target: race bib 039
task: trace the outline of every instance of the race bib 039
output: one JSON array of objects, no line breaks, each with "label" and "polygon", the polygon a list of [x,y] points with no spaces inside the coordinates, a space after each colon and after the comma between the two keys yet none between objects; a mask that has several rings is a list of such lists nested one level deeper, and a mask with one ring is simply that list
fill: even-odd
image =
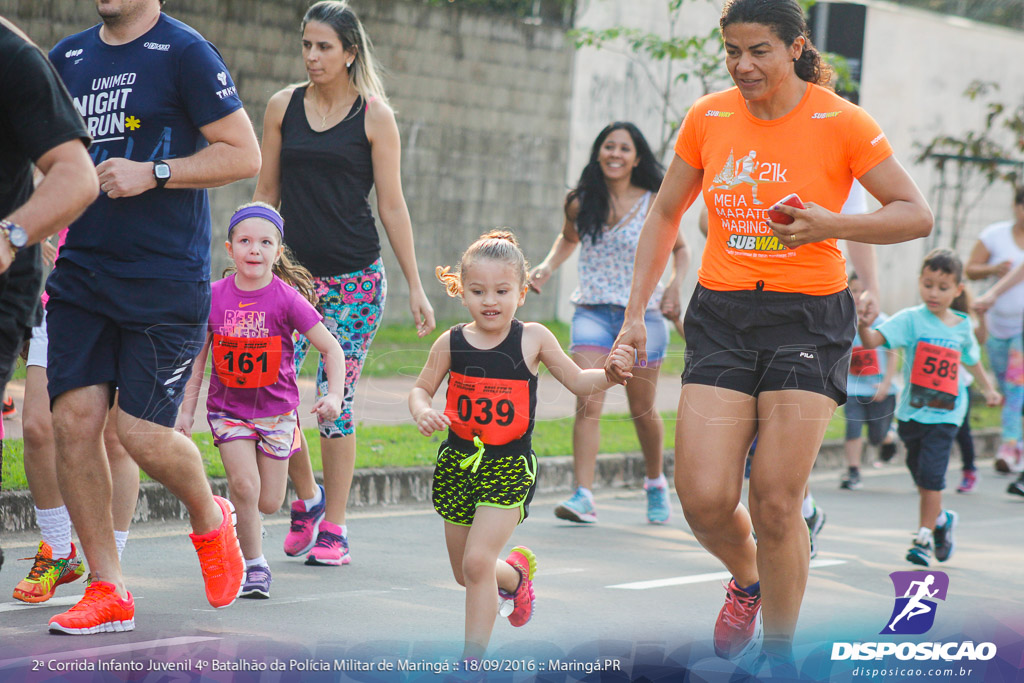
[{"label": "race bib 039", "polygon": [[525,380],[497,379],[472,377],[451,371],[449,377],[445,413],[451,421],[451,429],[459,437],[470,441],[478,435],[484,443],[491,445],[501,445],[511,442],[525,434],[529,426],[529,383]]}]

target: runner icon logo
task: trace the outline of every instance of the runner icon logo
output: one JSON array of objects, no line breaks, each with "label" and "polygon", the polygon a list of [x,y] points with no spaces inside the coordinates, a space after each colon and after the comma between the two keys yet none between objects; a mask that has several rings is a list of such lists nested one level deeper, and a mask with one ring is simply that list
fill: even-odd
[{"label": "runner icon logo", "polygon": [[906,635],[926,633],[933,625],[937,606],[936,599],[945,601],[949,585],[949,578],[945,573],[938,571],[927,572],[911,571],[899,571],[889,574],[895,589],[895,603],[892,613],[880,634],[902,634]]}]

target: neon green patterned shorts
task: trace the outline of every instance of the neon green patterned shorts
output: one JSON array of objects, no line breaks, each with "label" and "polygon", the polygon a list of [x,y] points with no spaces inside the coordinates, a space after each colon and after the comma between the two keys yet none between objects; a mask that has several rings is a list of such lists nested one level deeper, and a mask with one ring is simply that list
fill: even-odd
[{"label": "neon green patterned shorts", "polygon": [[474,454],[463,454],[449,447],[447,441],[440,446],[433,478],[432,500],[435,509],[442,518],[451,523],[466,526],[472,525],[477,506],[487,506],[508,509],[518,509],[520,513],[520,524],[528,515],[528,509],[536,489],[537,460],[534,453],[514,455],[494,455],[479,451]]}]

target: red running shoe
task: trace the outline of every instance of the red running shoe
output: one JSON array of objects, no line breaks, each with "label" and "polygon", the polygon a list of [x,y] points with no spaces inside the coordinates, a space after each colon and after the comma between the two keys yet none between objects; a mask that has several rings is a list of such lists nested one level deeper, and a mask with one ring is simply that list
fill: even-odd
[{"label": "red running shoe", "polygon": [[726,601],[718,616],[714,632],[714,649],[719,657],[735,661],[744,659],[749,655],[758,655],[763,635],[760,615],[761,601],[760,594],[750,595],[740,589],[733,578],[726,586]]},{"label": "red running shoe", "polygon": [[519,586],[514,595],[506,595],[502,596],[513,601],[514,607],[508,618],[511,625],[515,627],[520,627],[528,623],[532,616],[535,598],[535,592],[533,586],[533,578],[536,574],[537,566],[536,558],[533,552],[524,546],[518,546],[513,548],[505,561],[515,569],[521,577]]},{"label": "red running shoe", "polygon": [[49,625],[49,632],[77,635],[84,635],[105,632],[121,632],[134,630],[134,601],[130,592],[126,600],[119,597],[112,583],[97,580],[89,584],[82,599],[69,610],[51,618]]},{"label": "red running shoe", "polygon": [[236,518],[233,505],[227,500],[215,495],[214,499],[223,511],[224,519],[220,527],[212,532],[201,536],[190,534],[190,538],[197,552],[205,584],[206,595],[210,604],[216,608],[225,607],[233,603],[239,592],[245,575],[245,565],[235,531]]}]

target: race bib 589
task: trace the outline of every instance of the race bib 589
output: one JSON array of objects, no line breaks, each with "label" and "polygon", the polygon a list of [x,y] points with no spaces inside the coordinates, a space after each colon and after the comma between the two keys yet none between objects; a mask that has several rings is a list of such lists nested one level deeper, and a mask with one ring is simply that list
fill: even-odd
[{"label": "race bib 589", "polygon": [[911,384],[910,405],[915,408],[926,407],[942,410],[953,410],[959,391],[958,375],[961,356],[961,352],[957,349],[946,348],[923,341],[919,341],[916,347],[910,379]]}]

